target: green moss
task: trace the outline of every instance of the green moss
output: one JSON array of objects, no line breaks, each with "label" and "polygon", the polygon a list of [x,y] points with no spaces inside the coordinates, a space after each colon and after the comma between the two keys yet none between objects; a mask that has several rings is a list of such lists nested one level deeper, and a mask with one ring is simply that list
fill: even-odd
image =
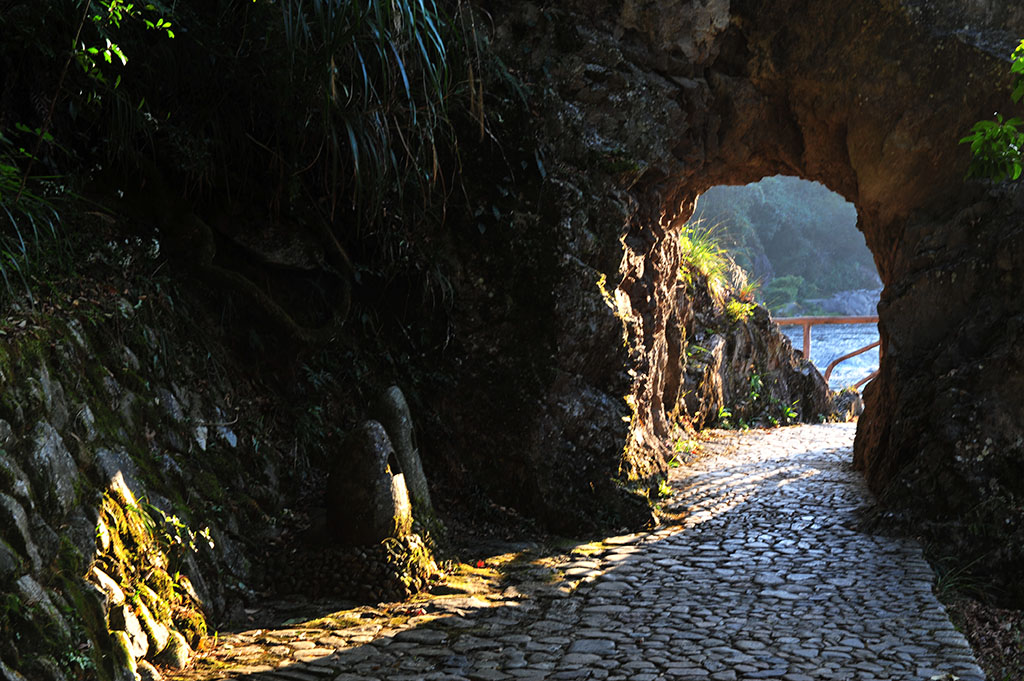
[{"label": "green moss", "polygon": [[20,597],[12,593],[5,593],[0,596],[0,631],[7,633],[11,632],[14,627],[22,621],[23,617],[23,605]]},{"label": "green moss", "polygon": [[104,612],[99,600],[95,596],[89,597],[81,586],[85,583],[81,578],[63,575],[61,579],[62,585],[62,592],[68,600],[72,611],[69,622],[81,632],[80,639],[84,641],[87,636],[92,645],[87,646],[88,654],[82,655],[80,646],[68,647],[60,659],[62,664],[70,673],[71,678],[89,678],[94,670],[96,676],[102,681],[112,678],[114,670],[109,667],[109,655],[104,655],[104,646],[109,644]]},{"label": "green moss", "polygon": [[207,634],[207,624],[205,618],[201,612],[193,608],[184,608],[177,613],[174,618],[174,624],[177,629],[194,649],[198,647],[201,641]]},{"label": "green moss", "polygon": [[341,630],[360,626],[365,624],[365,620],[356,615],[347,615],[343,613],[337,613],[334,614],[300,623],[302,627],[307,628],[334,630]]},{"label": "green moss", "polygon": [[[163,622],[170,621],[171,617],[170,602],[174,599],[173,582],[166,572],[161,572],[162,579],[158,584],[167,596],[162,598],[148,583],[139,584],[136,594],[157,620]],[[150,577],[152,579],[156,573]]]},{"label": "green moss", "polygon": [[121,432],[124,425],[122,419],[110,406],[111,398],[104,384],[104,378],[110,375],[102,361],[84,361],[79,369],[82,380],[69,387],[74,391],[69,393],[75,403],[88,404],[95,421],[95,427],[101,440],[116,442],[123,440]]},{"label": "green moss", "polygon": [[157,524],[144,506],[108,493],[103,497],[100,520],[110,528],[110,548],[99,561],[111,575],[115,575],[129,599],[139,599],[161,622],[173,622],[175,628],[183,634],[193,647],[207,634],[207,624],[199,603],[195,602],[187,594],[187,590],[177,586],[175,579],[168,571],[171,562],[156,530]]},{"label": "green moss", "polygon": [[67,535],[61,535],[57,559],[57,574],[60,576],[79,576],[85,573],[86,569],[86,562],[80,551],[75,546]]},{"label": "green moss", "polygon": [[227,495],[220,483],[218,477],[208,470],[197,470],[194,475],[193,480],[197,490],[203,499],[216,504],[223,504],[226,500]]},{"label": "green moss", "polygon": [[131,649],[128,635],[122,631],[111,632],[112,647],[111,654],[114,669],[126,669],[130,672],[129,676],[134,675],[137,669],[136,661],[130,651]]}]

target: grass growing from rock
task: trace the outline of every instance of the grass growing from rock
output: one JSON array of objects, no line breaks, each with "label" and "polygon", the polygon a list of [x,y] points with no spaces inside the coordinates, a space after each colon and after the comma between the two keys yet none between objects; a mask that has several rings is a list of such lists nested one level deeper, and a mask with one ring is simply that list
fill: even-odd
[{"label": "grass growing from rock", "polygon": [[727,253],[718,243],[718,230],[716,226],[707,224],[698,218],[687,224],[680,235],[679,240],[682,263],[679,276],[684,282],[692,283],[694,273],[704,277],[715,299],[721,300],[727,288],[730,259]]}]

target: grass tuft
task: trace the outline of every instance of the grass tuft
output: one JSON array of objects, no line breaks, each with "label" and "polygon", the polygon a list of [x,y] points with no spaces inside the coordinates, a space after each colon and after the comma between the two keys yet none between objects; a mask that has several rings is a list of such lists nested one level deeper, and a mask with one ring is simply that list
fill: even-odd
[{"label": "grass tuft", "polygon": [[695,273],[705,278],[713,297],[721,304],[727,288],[730,259],[724,248],[719,245],[720,227],[716,224],[710,225],[698,218],[687,223],[680,236],[680,244],[682,263],[679,277],[684,281],[691,282]]},{"label": "grass tuft", "polygon": [[12,298],[23,293],[34,303],[29,280],[38,255],[54,243],[61,244],[60,215],[53,201],[42,195],[45,184],[58,178],[36,176],[26,177],[21,165],[32,157],[24,148],[18,146],[0,129],[0,275],[8,297]]}]

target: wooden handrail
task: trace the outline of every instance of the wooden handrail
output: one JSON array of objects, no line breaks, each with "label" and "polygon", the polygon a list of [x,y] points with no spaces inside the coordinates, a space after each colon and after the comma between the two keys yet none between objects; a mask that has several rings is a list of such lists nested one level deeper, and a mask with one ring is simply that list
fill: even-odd
[{"label": "wooden handrail", "polygon": [[803,325],[803,352],[806,359],[810,360],[811,338],[811,326],[818,324],[842,324],[875,323],[879,320],[878,316],[807,316],[801,317],[778,318],[773,321],[780,325]]},{"label": "wooden handrail", "polygon": [[[811,326],[818,324],[842,324],[875,323],[879,320],[878,316],[808,316],[800,317],[781,318],[773,321],[780,325],[801,325],[803,329],[803,354],[806,360],[810,360],[811,341]],[[879,347],[879,360],[882,356],[881,340],[847,354],[832,361],[825,370],[824,378],[827,385],[833,370],[839,363],[876,347]],[[869,380],[877,376],[879,371],[875,371],[867,377],[854,384],[854,388],[858,388]]]},{"label": "wooden handrail", "polygon": [[826,383],[828,383],[831,374],[835,367],[841,362],[863,353],[881,345],[880,340],[842,356],[832,361],[827,367],[824,376]]},{"label": "wooden handrail", "polygon": [[859,389],[864,384],[878,376],[880,372],[878,369],[870,374],[866,377],[855,383],[853,386],[855,389]]}]

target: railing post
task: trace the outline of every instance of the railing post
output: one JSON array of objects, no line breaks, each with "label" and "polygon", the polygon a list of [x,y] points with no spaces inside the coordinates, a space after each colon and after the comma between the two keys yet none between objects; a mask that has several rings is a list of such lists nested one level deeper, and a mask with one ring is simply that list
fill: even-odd
[{"label": "railing post", "polygon": [[[873,323],[877,324],[879,320],[877,316],[819,316],[815,317],[799,317],[781,318],[773,320],[780,325],[800,325],[803,329],[803,352],[805,359],[810,360],[811,344],[811,327],[816,324],[840,324]],[[880,365],[883,354],[881,342],[879,341],[835,361],[826,372],[825,377],[828,381],[832,366],[840,361],[856,355],[868,349],[878,347],[879,363]],[[874,377],[877,372],[867,379]],[[860,381],[858,386],[865,381]]]}]

